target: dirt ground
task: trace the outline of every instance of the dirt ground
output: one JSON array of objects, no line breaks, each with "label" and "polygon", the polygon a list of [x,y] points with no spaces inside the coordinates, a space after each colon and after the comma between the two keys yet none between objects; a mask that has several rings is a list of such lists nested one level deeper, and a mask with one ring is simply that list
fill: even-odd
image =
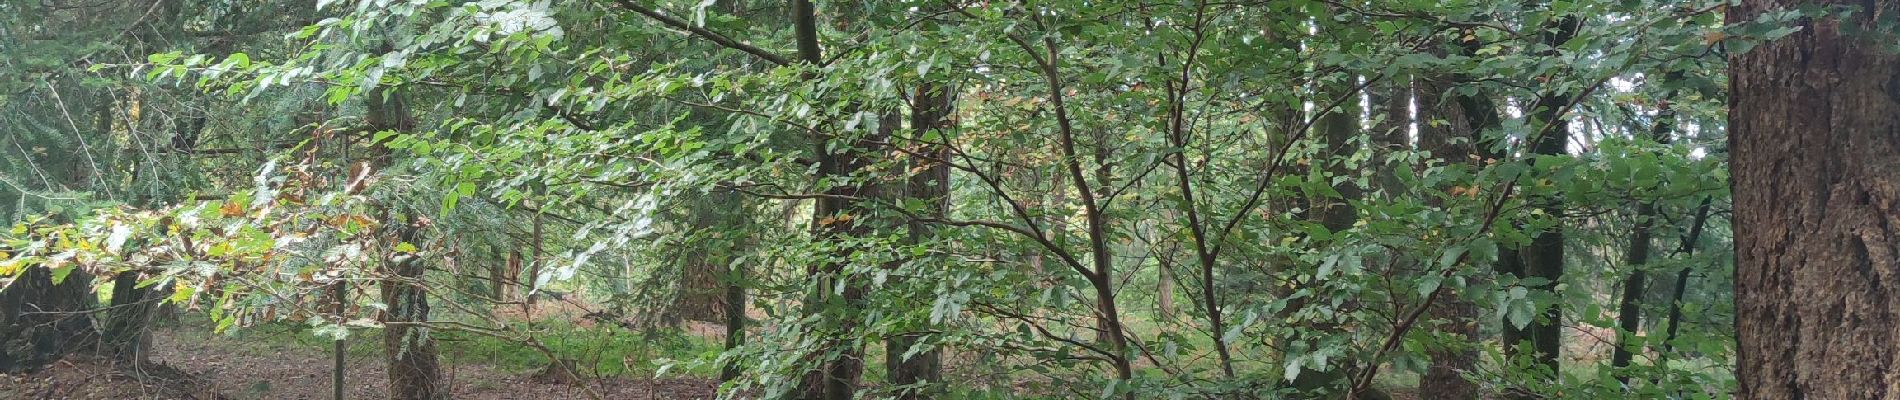
[{"label": "dirt ground", "polygon": [[[331,397],[330,369],[333,361],[327,353],[285,345],[258,345],[225,338],[181,335],[166,331],[155,335],[152,357],[154,371],[138,372],[117,371],[108,364],[82,356],[72,356],[43,371],[22,375],[0,375],[0,399],[42,400],[69,399],[194,399],[272,400],[327,399]],[[521,374],[506,372],[487,365],[455,364],[444,361],[444,378],[456,399],[496,400],[529,399],[584,399],[592,397],[579,385],[541,383]],[[607,378],[584,383],[603,399],[714,399],[714,382],[696,378],[649,380]],[[348,359],[345,377],[348,399],[379,399],[385,397],[385,367],[377,356],[359,356]]]}]

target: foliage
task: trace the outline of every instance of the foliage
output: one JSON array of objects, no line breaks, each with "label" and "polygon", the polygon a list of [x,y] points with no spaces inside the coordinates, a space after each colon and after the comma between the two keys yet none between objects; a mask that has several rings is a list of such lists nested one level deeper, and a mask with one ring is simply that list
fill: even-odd
[{"label": "foliage", "polygon": [[[1363,392],[1390,374],[1420,374],[1447,350],[1484,355],[1463,377],[1490,390],[1586,397],[1722,395],[1732,389],[1725,137],[1723,51],[1785,34],[1755,23],[1724,27],[1717,2],[1621,1],[919,2],[826,2],[819,5],[815,37],[803,42],[781,3],[753,2],[348,0],[318,2],[312,23],[265,29],[287,43],[245,43],[216,52],[191,46],[146,49],[154,54],[85,71],[135,71],[106,86],[159,91],[276,131],[309,134],[242,176],[187,179],[231,191],[227,198],[97,207],[75,222],[27,219],[7,237],[5,275],[33,266],[107,274],[132,271],[176,291],[170,300],[203,308],[225,329],[278,319],[302,320],[335,337],[378,324],[373,311],[388,307],[352,291],[345,312],[327,309],[336,284],[386,281],[380,267],[394,256],[429,259],[428,291],[463,312],[431,326],[439,338],[476,335],[548,349],[560,335],[510,325],[482,309],[508,307],[513,300],[485,293],[508,254],[531,249],[534,274],[514,283],[525,292],[585,288],[605,308],[639,317],[645,330],[668,325],[702,271],[749,294],[742,307],[762,317],[740,346],[666,367],[708,374],[724,364],[743,367],[722,394],[791,395],[809,373],[860,358],[893,337],[921,336],[905,357],[945,348],[954,378],[991,386],[957,396],[1308,397]],[[1494,340],[1501,331],[1548,321],[1553,306],[1579,347],[1605,340],[1645,354],[1630,367],[1597,360],[1609,347],[1578,348],[1556,372]],[[1522,278],[1492,269],[1542,235],[1561,232],[1568,252],[1563,279]],[[1686,293],[1657,277],[1643,298],[1646,332],[1616,332],[1618,282],[1634,273],[1662,277],[1687,269]],[[416,115],[415,127],[374,132],[371,104],[399,90]],[[1644,265],[1621,265],[1629,231],[1646,220],[1661,251]],[[919,194],[914,185],[933,168],[949,169],[943,198]],[[396,220],[422,220],[426,241],[400,242],[387,233]],[[1457,301],[1485,310],[1476,320],[1451,319],[1429,311]],[[13,164],[0,164],[22,199],[71,188],[21,186]],[[1551,134],[1571,139],[1563,154],[1535,154],[1530,145]],[[130,126],[109,125],[90,134],[135,146]],[[947,123],[920,118],[937,95],[950,98]],[[272,119],[299,106],[323,110],[294,125]],[[1481,326],[1474,337],[1440,332],[1453,325]],[[1577,21],[1575,36],[1552,44],[1565,21]],[[1473,126],[1474,112],[1499,116],[1493,126]],[[798,56],[807,44],[820,47],[817,63]],[[1554,98],[1574,98],[1559,109],[1535,109]],[[884,386],[868,394],[893,397],[907,388]]]}]

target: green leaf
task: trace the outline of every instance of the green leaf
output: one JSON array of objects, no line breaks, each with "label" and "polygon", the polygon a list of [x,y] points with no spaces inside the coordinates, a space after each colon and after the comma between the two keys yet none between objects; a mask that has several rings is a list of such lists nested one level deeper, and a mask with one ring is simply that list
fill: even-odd
[{"label": "green leaf", "polygon": [[1417,289],[1420,296],[1427,296],[1438,290],[1442,283],[1443,278],[1435,274],[1423,278],[1419,281]]},{"label": "green leaf", "polygon": [[1516,300],[1509,303],[1506,317],[1511,324],[1515,327],[1521,329],[1529,325],[1533,319],[1535,311],[1534,303],[1527,300]]}]

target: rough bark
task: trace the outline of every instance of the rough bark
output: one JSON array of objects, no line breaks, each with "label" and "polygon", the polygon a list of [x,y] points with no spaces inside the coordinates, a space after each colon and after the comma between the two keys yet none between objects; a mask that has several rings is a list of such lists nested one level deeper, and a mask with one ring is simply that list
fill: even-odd
[{"label": "rough bark", "polygon": [[[394,400],[430,400],[448,397],[448,391],[440,385],[440,370],[436,348],[425,325],[429,320],[430,309],[423,279],[427,268],[416,253],[404,254],[391,254],[384,258],[381,273],[386,277],[379,282],[382,302],[389,308],[378,316],[386,326],[382,331],[389,383],[389,397]],[[377,88],[368,93],[368,124],[378,130],[412,131],[415,123],[407,108],[402,94],[389,92],[384,88]],[[388,213],[384,218],[396,243],[409,243],[420,246],[419,235],[423,223],[398,211]],[[375,167],[385,167],[391,164],[392,154],[380,144],[371,151]]]},{"label": "rough bark", "polygon": [[[1465,104],[1488,103],[1469,98],[1477,95],[1458,95],[1450,89],[1455,80],[1442,77],[1418,79],[1417,86],[1419,109],[1419,147],[1430,152],[1432,156],[1449,164],[1472,164],[1471,156],[1480,133],[1496,121],[1492,109],[1485,107],[1467,110]],[[1477,368],[1478,352],[1468,344],[1477,339],[1479,307],[1460,293],[1448,293],[1439,304],[1430,310],[1432,318],[1441,321],[1436,331],[1454,340],[1455,344],[1430,351],[1431,362],[1425,374],[1420,380],[1419,397],[1428,400],[1461,400],[1477,398],[1478,386],[1462,375]],[[1473,113],[1483,115],[1476,120],[1468,116]]]},{"label": "rough bark", "polygon": [[[672,307],[674,317],[685,320],[707,322],[724,322],[724,312],[727,306],[725,277],[728,273],[726,263],[717,262],[719,258],[707,253],[709,249],[690,249],[685,256],[686,261],[681,270],[681,277],[678,296]],[[702,212],[711,212],[711,210],[695,210]]]},{"label": "rough bark", "polygon": [[58,283],[54,282],[52,272],[46,268],[34,266],[27,269],[13,282],[0,291],[0,373],[16,373],[36,371],[47,366],[96,338],[88,311],[92,309],[94,301],[89,289],[91,277],[81,272],[73,272]]},{"label": "rough bark", "polygon": [[[440,368],[434,343],[426,326],[420,325],[429,322],[430,307],[422,279],[427,267],[417,254],[392,255],[387,261],[384,272],[394,276],[381,282],[381,301],[389,307],[381,316],[386,326],[383,330],[384,349],[388,365],[389,397],[393,400],[428,400],[448,398],[447,388],[440,386]],[[415,243],[419,227],[413,223],[401,222],[404,226],[396,227],[400,242]]]},{"label": "rough bark", "polygon": [[[941,217],[949,212],[949,165],[938,160],[948,160],[947,135],[941,135],[938,141],[924,141],[928,134],[947,127],[947,119],[953,110],[954,100],[949,88],[941,85],[926,85],[915,92],[910,118],[915,140],[919,140],[924,157],[912,159],[912,169],[918,171],[907,179],[906,197],[922,200],[931,207],[924,211],[926,215]],[[941,350],[934,348],[912,355],[908,352],[924,337],[915,334],[894,336],[886,341],[886,367],[892,384],[900,386],[923,385],[929,386],[898,393],[898,399],[909,400],[930,398],[939,393],[942,380]],[[913,220],[906,229],[913,243],[929,240],[934,234],[930,225]]]},{"label": "rough bark", "polygon": [[[1528,287],[1536,291],[1556,292],[1564,273],[1565,253],[1565,227],[1560,218],[1565,212],[1565,204],[1561,195],[1533,196],[1527,200],[1552,218],[1559,218],[1548,230],[1536,232],[1529,246],[1524,249],[1522,268],[1516,275],[1520,278],[1542,278],[1545,282]],[[1530,153],[1542,156],[1566,156],[1570,133],[1567,112],[1576,95],[1559,91],[1543,92],[1532,106],[1530,121],[1535,137],[1530,139]],[[1546,378],[1554,382],[1561,376],[1559,359],[1562,340],[1562,310],[1560,304],[1550,304],[1545,306],[1524,332],[1532,344],[1533,356]],[[1550,48],[1543,52],[1546,57],[1556,57],[1560,54],[1554,49],[1575,36],[1582,22],[1574,16],[1562,16],[1556,18],[1542,34],[1542,43]]]},{"label": "rough bark", "polygon": [[1729,137],[1735,222],[1738,397],[1749,399],[1871,399],[1900,397],[1900,301],[1900,197],[1900,105],[1900,59],[1889,50],[1896,39],[1892,32],[1866,32],[1880,18],[1900,11],[1900,4],[1883,1],[1820,0],[1811,2],[1747,0],[1729,9],[1728,23],[1746,23],[1765,13],[1809,3],[1861,7],[1850,16],[1862,31],[1849,33],[1840,14],[1793,21],[1801,28],[1783,39],[1762,43],[1751,51],[1731,54]]}]

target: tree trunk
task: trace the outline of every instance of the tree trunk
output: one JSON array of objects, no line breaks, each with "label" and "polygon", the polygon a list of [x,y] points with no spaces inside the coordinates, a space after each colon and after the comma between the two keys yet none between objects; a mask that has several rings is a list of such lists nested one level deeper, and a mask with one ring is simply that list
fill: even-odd
[{"label": "tree trunk", "polygon": [[521,252],[517,249],[509,252],[505,262],[492,271],[493,294],[498,302],[504,302],[513,301],[513,296],[510,287],[519,282],[522,259]]},{"label": "tree trunk", "polygon": [[[1838,13],[1793,21],[1799,29],[1783,39],[1761,44],[1751,51],[1731,54],[1729,137],[1734,202],[1739,399],[1867,399],[1900,397],[1900,254],[1900,117],[1900,59],[1889,50],[1896,39],[1879,18],[1900,12],[1900,4],[1884,1],[1818,0],[1816,5],[1862,6],[1845,22]],[[1729,24],[1752,22],[1761,14],[1793,7],[1790,1],[1745,0],[1728,10]]]},{"label": "tree trunk", "polygon": [[[1548,292],[1561,298],[1561,294],[1556,293],[1564,273],[1565,253],[1565,227],[1560,217],[1565,213],[1565,203],[1560,195],[1529,197],[1529,202],[1542,210],[1545,215],[1557,221],[1545,231],[1536,232],[1529,246],[1524,249],[1522,269],[1518,274],[1519,278],[1543,278],[1543,283],[1529,286],[1532,290]],[[1530,127],[1535,138],[1530,142],[1530,152],[1537,155],[1548,156],[1566,155],[1570,135],[1567,112],[1576,95],[1555,91],[1542,94],[1531,110]],[[1544,307],[1539,316],[1533,319],[1525,332],[1531,342],[1536,362],[1544,368],[1550,381],[1557,382],[1561,376],[1559,359],[1562,341],[1562,304],[1551,304]],[[1558,56],[1555,48],[1570,40],[1580,27],[1580,20],[1572,16],[1556,18],[1542,35],[1544,44],[1552,48],[1544,53],[1548,57]]]},{"label": "tree trunk", "polygon": [[[532,217],[530,238],[531,248],[530,258],[526,260],[527,265],[527,279],[521,282],[525,289],[522,296],[523,318],[530,319],[534,318],[533,310],[538,291],[542,289],[540,285],[540,278],[544,261],[544,240],[543,219],[541,205],[529,200],[529,205],[536,210]],[[537,194],[545,195],[544,191],[537,190]]]},{"label": "tree trunk", "polygon": [[[911,127],[925,157],[912,159],[913,170],[919,171],[908,178],[906,197],[921,200],[930,206],[925,215],[941,217],[949,211],[949,166],[945,161],[950,157],[945,143],[950,139],[940,130],[947,128],[947,119],[954,107],[954,95],[948,87],[940,85],[926,85],[915,92],[910,118]],[[892,385],[925,385],[929,387],[906,390],[899,393],[897,399],[910,400],[931,398],[941,392],[942,376],[941,350],[933,348],[911,355],[909,350],[918,344],[923,335],[892,336],[886,343],[886,364]],[[913,245],[933,239],[934,233],[928,224],[912,221],[907,228]],[[933,141],[925,139],[932,133],[938,133],[939,138]]]},{"label": "tree trunk", "polygon": [[[747,321],[746,310],[745,273],[745,268],[736,265],[731,270],[726,287],[724,309],[725,325],[725,350],[729,351],[734,350],[743,345],[745,341],[745,326]],[[737,378],[743,370],[739,362],[731,362],[722,368],[720,382],[724,383]]]},{"label": "tree trunk", "polygon": [[[1450,164],[1476,164],[1470,159],[1484,129],[1495,128],[1495,109],[1488,106],[1489,102],[1472,95],[1453,94],[1449,100],[1445,95],[1453,92],[1450,85],[1463,80],[1438,77],[1430,78],[1421,77],[1416,81],[1419,106],[1419,147]],[[1453,338],[1455,344],[1430,351],[1431,363],[1420,381],[1419,396],[1426,400],[1462,400],[1478,398],[1478,386],[1463,376],[1464,372],[1475,371],[1479,354],[1470,344],[1477,340],[1479,308],[1463,294],[1452,292],[1442,297],[1441,303],[1430,310],[1432,318],[1443,321],[1436,330]]]},{"label": "tree trunk", "polygon": [[1641,343],[1636,338],[1636,332],[1641,329],[1642,299],[1647,289],[1647,273],[1643,269],[1648,262],[1651,245],[1651,219],[1654,214],[1654,206],[1646,203],[1639,205],[1636,214],[1637,221],[1631,231],[1628,248],[1625,257],[1625,265],[1632,270],[1624,282],[1619,306],[1617,339],[1612,357],[1611,366],[1618,382],[1628,385],[1629,375],[1621,370],[1630,366],[1633,359],[1632,342]]},{"label": "tree trunk", "polygon": [[[389,308],[379,315],[386,328],[382,330],[389,382],[388,396],[393,400],[430,400],[448,397],[448,391],[439,385],[440,377],[437,353],[427,327],[420,325],[428,322],[430,309],[423,279],[427,268],[417,253],[399,254],[392,252],[382,259],[381,301]],[[393,93],[379,87],[368,92],[368,124],[378,131],[413,131],[415,123],[401,93]],[[385,211],[383,218],[397,243],[409,243],[418,247],[422,245],[418,239],[425,223],[408,214],[407,210]],[[391,165],[393,156],[388,149],[378,144],[372,150],[372,164],[379,169]]]},{"label": "tree trunk", "polygon": [[51,364],[95,338],[89,311],[93,308],[94,302],[90,288],[91,277],[82,272],[75,271],[56,284],[51,271],[42,267],[30,266],[11,283],[0,290],[0,373],[18,373],[36,371]]},{"label": "tree trunk", "polygon": [[1171,262],[1164,262],[1159,264],[1160,273],[1158,274],[1157,293],[1157,318],[1162,322],[1172,322],[1176,321],[1175,310],[1175,291],[1176,279]]},{"label": "tree trunk", "polygon": [[[853,337],[858,329],[864,286],[846,278],[847,260],[852,259],[852,250],[839,246],[831,261],[819,263],[809,270],[815,281],[811,284],[805,307],[821,321],[808,334],[818,335],[822,348],[811,350],[812,357],[826,358],[822,366],[809,372],[801,382],[801,393],[805,399],[848,400],[855,398],[858,382],[864,368],[863,351],[860,342]],[[842,245],[852,237],[861,235],[868,224],[858,202],[849,199],[871,194],[872,186],[845,181],[864,167],[864,155],[880,141],[871,134],[856,140],[815,135],[811,138],[813,155],[819,165],[815,182],[831,182],[831,186],[823,188],[827,196],[813,201],[812,225],[816,241]],[[792,0],[791,16],[799,62],[816,67],[824,62],[818,36],[815,5],[809,0]],[[834,146],[834,140],[853,140],[842,146]],[[846,285],[834,293],[836,285]]]},{"label": "tree trunk", "polygon": [[[1619,382],[1628,385],[1629,375],[1621,370],[1629,366],[1635,356],[1630,344],[1636,339],[1636,333],[1642,326],[1642,299],[1647,291],[1647,272],[1645,268],[1650,255],[1652,235],[1652,221],[1656,213],[1654,204],[1644,200],[1637,208],[1636,215],[1637,220],[1632,229],[1625,260],[1631,271],[1624,283],[1618,319],[1619,335],[1613,354],[1611,365]],[[1670,102],[1675,94],[1671,91],[1659,102],[1657,118],[1649,132],[1649,137],[1657,143],[1670,143],[1676,116]],[[1664,84],[1682,79],[1682,73],[1677,70],[1665,74]]]},{"label": "tree trunk", "polygon": [[158,299],[150,298],[153,288],[141,288],[137,286],[141,274],[133,271],[119,272],[114,278],[111,305],[103,314],[103,330],[99,347],[95,349],[97,354],[108,357],[116,363],[135,368],[144,364],[151,339],[147,328],[157,307]]},{"label": "tree trunk", "polygon": [[[429,322],[430,308],[422,282],[426,267],[417,253],[404,254],[393,254],[385,260],[385,272],[393,277],[381,281],[381,301],[389,307],[383,314],[383,344],[388,365],[389,397],[393,400],[430,400],[448,398],[448,389],[439,386],[440,374],[435,345],[426,326],[418,325]],[[415,243],[421,226],[409,221],[393,221],[403,225],[396,228],[398,241],[406,243]]]},{"label": "tree trunk", "polygon": [[[1666,335],[1658,354],[1657,365],[1665,365],[1667,357],[1671,355],[1683,314],[1683,299],[1688,288],[1688,283],[1691,277],[1692,268],[1685,266],[1678,271],[1666,321]],[[1695,213],[1694,219],[1689,230],[1682,239],[1677,253],[1685,258],[1692,256],[1706,223],[1708,217],[1711,199],[1705,197]]]},{"label": "tree trunk", "polygon": [[[681,277],[678,296],[673,305],[673,316],[677,319],[706,322],[720,322],[725,320],[723,314],[727,306],[726,301],[727,291],[724,282],[728,272],[725,263],[715,262],[717,258],[708,253],[712,251],[727,251],[727,249],[689,248],[685,256],[686,261],[681,267]],[[718,212],[714,210],[695,210],[695,212]],[[669,319],[668,324],[676,321]]]}]

